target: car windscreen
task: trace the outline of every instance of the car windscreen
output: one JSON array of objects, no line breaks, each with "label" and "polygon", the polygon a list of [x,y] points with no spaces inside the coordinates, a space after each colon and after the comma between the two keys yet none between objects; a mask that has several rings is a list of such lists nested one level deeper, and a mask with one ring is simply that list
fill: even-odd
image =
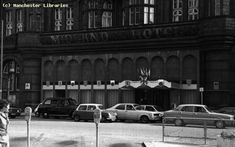
[{"label": "car windscreen", "polygon": [[76,100],[70,99],[72,100],[69,100],[70,105],[77,105],[77,104]]},{"label": "car windscreen", "polygon": [[213,112],[209,107],[205,106],[205,110],[206,108],[209,112]]},{"label": "car windscreen", "polygon": [[154,105],[153,107],[158,111],[163,111],[163,109],[159,106]]}]

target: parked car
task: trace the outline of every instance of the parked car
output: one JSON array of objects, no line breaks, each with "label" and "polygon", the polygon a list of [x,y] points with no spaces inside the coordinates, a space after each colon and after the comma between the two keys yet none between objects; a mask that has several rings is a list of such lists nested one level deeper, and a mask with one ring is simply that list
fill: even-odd
[{"label": "parked car", "polygon": [[225,126],[230,124],[229,121],[225,121],[228,120],[234,120],[234,117],[231,115],[219,113],[212,112],[206,105],[192,104],[181,104],[183,105],[179,105],[176,109],[164,112],[164,118],[166,118],[166,121],[170,121],[175,123],[176,126],[180,126],[188,124],[203,124],[203,119],[207,121],[205,122],[209,125],[214,125],[218,128],[224,128]]},{"label": "parked car", "polygon": [[44,118],[48,118],[50,116],[68,116],[72,117],[73,112],[74,112],[77,107],[77,101],[71,98],[47,98],[35,108],[34,112],[36,116],[43,116]]},{"label": "parked car", "polygon": [[86,120],[93,120],[94,110],[97,109],[101,110],[101,113],[102,117],[101,121],[116,121],[116,115],[118,114],[111,112],[109,112],[103,109],[103,105],[102,104],[98,104],[90,103],[88,104],[80,104],[73,113],[73,115],[72,116],[75,121]]},{"label": "parked car", "polygon": [[155,112],[142,110],[137,110],[136,107],[140,105],[133,103],[119,103],[113,106],[105,110],[111,111],[117,113],[117,119],[120,120],[137,120],[145,123],[151,121],[155,121],[160,119],[159,116],[159,112]]},{"label": "parked car", "polygon": [[163,109],[161,107],[154,105],[138,105],[140,106],[136,106],[135,109],[138,110],[146,111],[153,112],[157,112],[154,114],[159,114],[155,116],[159,117],[156,119],[161,121],[162,119],[163,113]]},{"label": "parked car", "polygon": [[22,112],[21,108],[13,107],[15,106],[10,106],[9,112],[8,115],[10,118],[16,118],[16,117],[21,115],[21,110]]}]

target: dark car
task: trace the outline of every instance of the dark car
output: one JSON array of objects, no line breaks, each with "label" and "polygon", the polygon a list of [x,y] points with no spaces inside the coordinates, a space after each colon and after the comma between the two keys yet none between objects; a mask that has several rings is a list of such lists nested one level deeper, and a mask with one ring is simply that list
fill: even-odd
[{"label": "dark car", "polygon": [[36,116],[43,116],[44,118],[48,118],[50,116],[67,116],[72,117],[73,112],[74,112],[77,107],[77,101],[71,98],[47,98],[35,108],[34,112]]},{"label": "dark car", "polygon": [[21,115],[21,111],[23,111],[19,108],[11,106],[9,110],[8,116],[11,118],[16,118],[16,117]]},{"label": "dark car", "polygon": [[86,120],[93,120],[94,110],[97,109],[101,110],[101,113],[102,117],[101,121],[116,121],[116,115],[118,114],[111,112],[109,112],[103,109],[103,105],[101,104],[96,104],[90,103],[88,104],[80,104],[74,112],[73,115],[73,117],[75,121]]}]

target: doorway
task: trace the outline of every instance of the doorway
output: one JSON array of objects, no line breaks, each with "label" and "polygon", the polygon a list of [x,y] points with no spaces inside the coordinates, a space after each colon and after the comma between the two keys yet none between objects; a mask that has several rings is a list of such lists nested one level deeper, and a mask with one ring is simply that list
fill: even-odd
[{"label": "doorway", "polygon": [[61,97],[65,98],[65,90],[55,90],[55,97]]},{"label": "doorway", "polygon": [[146,88],[144,89],[136,89],[135,92],[135,102],[139,104],[144,104],[155,105],[159,106],[165,110],[171,109],[170,108],[170,94],[169,89],[159,89],[155,88],[151,89],[150,88]]}]

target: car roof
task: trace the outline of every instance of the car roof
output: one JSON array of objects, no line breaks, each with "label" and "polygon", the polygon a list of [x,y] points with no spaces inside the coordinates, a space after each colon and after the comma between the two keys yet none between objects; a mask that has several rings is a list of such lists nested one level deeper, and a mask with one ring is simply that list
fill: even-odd
[{"label": "car roof", "polygon": [[126,105],[140,105],[136,103],[119,103],[115,105],[121,105],[119,104]]},{"label": "car roof", "polygon": [[79,105],[101,105],[104,106],[102,104],[92,103],[83,103]]},{"label": "car roof", "polygon": [[[73,98],[69,98],[57,97],[50,97],[43,99],[45,100],[52,99],[56,100],[57,99],[61,100],[62,98],[62,100],[65,99],[73,99]],[[76,99],[74,99],[74,100],[75,100]]]},{"label": "car roof", "polygon": [[181,104],[177,107],[191,106],[195,106],[204,107],[207,105],[197,104]]}]

